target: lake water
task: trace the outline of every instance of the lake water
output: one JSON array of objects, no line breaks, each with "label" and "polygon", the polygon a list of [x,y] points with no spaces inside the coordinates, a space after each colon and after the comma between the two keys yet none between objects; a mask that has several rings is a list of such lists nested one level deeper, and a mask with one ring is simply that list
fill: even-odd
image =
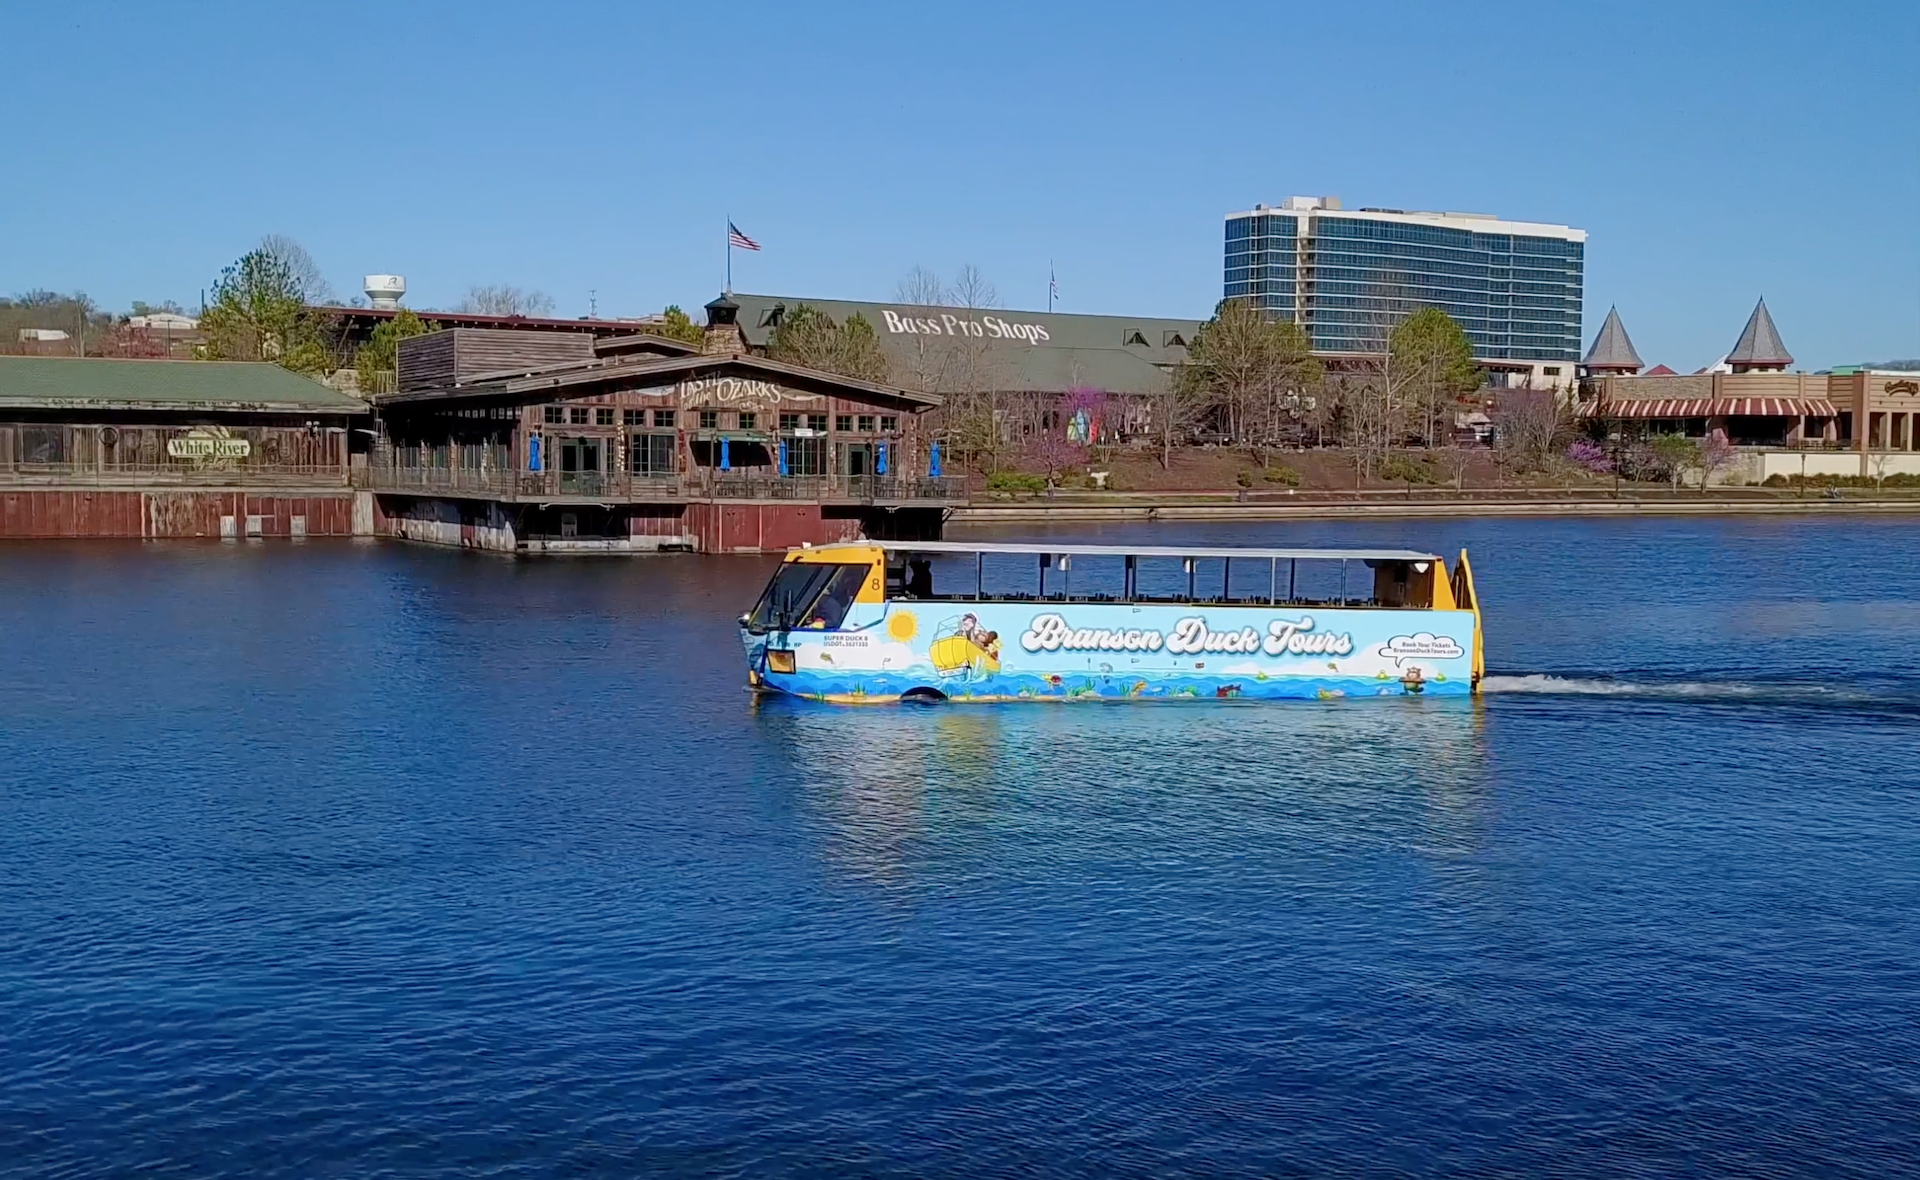
[{"label": "lake water", "polygon": [[520,562],[400,545],[50,545],[0,551],[0,1175],[464,1176],[1891,1175],[1920,1159],[1920,533],[1905,519],[1429,522],[1059,530],[1059,537],[1471,548],[1488,613],[1490,693],[1478,702],[1405,699],[1266,705],[1117,705],[838,709],[753,703],[732,628],[770,564],[746,557]]}]

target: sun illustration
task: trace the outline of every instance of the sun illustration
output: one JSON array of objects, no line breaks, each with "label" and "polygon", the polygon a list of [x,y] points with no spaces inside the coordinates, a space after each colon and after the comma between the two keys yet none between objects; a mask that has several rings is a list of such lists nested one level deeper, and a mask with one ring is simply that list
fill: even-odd
[{"label": "sun illustration", "polygon": [[896,611],[889,616],[887,626],[888,634],[893,640],[903,643],[909,642],[916,636],[918,629],[916,616],[910,611]]}]

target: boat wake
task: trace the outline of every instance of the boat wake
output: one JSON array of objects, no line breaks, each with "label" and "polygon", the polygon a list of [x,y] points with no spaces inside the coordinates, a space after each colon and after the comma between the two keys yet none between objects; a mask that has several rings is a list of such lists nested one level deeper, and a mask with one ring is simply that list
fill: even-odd
[{"label": "boat wake", "polygon": [[1559,696],[1606,696],[1661,700],[1737,701],[1763,703],[1876,706],[1912,705],[1918,699],[1910,687],[1905,691],[1801,682],[1679,681],[1643,681],[1545,674],[1485,675],[1479,687],[1486,694],[1529,694]]}]

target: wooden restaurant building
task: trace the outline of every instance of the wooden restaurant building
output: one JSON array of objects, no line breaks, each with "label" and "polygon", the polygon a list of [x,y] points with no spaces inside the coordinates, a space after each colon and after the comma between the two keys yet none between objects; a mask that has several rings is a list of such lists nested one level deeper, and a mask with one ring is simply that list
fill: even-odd
[{"label": "wooden restaurant building", "polygon": [[395,393],[377,398],[378,430],[366,478],[378,501],[379,532],[412,539],[508,552],[618,552],[676,548],[713,552],[759,551],[858,538],[937,538],[949,502],[964,493],[959,481],[942,475],[939,452],[922,423],[938,397],[792,365],[750,353],[737,323],[738,306],[724,295],[709,305],[705,340],[699,345],[643,333],[616,336],[456,328],[401,342]]},{"label": "wooden restaurant building", "polygon": [[0,538],[126,537],[147,539],[341,536],[372,531],[371,497],[354,492],[355,438],[365,440],[370,406],[317,381],[267,363],[11,356],[0,357]]}]

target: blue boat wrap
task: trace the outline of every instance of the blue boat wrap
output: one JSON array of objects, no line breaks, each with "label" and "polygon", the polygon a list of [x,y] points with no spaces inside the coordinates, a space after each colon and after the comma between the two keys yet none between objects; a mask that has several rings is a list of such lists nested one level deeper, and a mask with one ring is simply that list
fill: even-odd
[{"label": "blue boat wrap", "polygon": [[[838,630],[742,631],[750,665],[763,688],[833,702],[888,701],[909,694],[937,694],[953,700],[1067,699],[1318,698],[1469,694],[1472,689],[1473,611],[1177,604],[921,601],[854,604]],[[792,672],[773,670],[768,651],[792,653]]]}]

